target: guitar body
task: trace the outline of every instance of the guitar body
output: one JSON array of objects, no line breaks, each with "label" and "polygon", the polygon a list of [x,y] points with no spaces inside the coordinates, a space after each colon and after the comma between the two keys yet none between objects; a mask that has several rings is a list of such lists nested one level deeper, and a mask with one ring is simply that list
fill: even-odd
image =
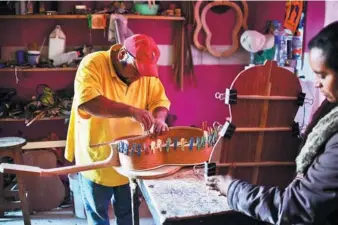
[{"label": "guitar body", "polygon": [[[120,140],[117,144],[120,165],[126,170],[133,171],[140,171],[156,169],[165,166],[185,166],[202,164],[207,161],[210,155],[218,133],[209,133],[209,134],[201,129],[192,127],[171,127],[168,132],[162,135],[154,137],[147,135],[129,138]],[[116,143],[111,145],[114,149]]]},{"label": "guitar body", "polygon": [[[274,185],[285,187],[294,177],[295,166],[289,163],[294,162],[298,152],[298,147],[300,143],[300,139],[294,136],[292,127],[299,105],[297,98],[301,93],[301,86],[297,77],[291,72],[283,68],[277,66],[276,62],[272,61],[268,61],[263,65],[255,66],[241,72],[234,80],[230,88],[237,91],[237,102],[229,105],[230,118],[229,122],[236,127],[235,131],[229,139],[225,138],[220,140],[218,147],[221,151],[219,161],[220,164],[233,164],[226,168],[221,168],[222,173],[231,173],[233,177],[245,180],[255,184],[270,185]],[[254,164],[258,162],[277,162],[275,166],[240,166],[236,167],[236,164],[247,163]],[[272,96],[286,97],[282,100],[272,99]],[[253,99],[250,96],[264,96],[259,99]],[[289,162],[288,165],[277,165],[282,162]],[[261,131],[265,129],[276,129],[277,130]],[[240,98],[240,96],[249,96],[245,98]],[[289,128],[289,130],[279,128]]]},{"label": "guitar body", "polygon": [[[23,178],[27,189],[28,195],[29,206],[31,210],[36,211],[47,211],[53,209],[57,207],[61,204],[65,197],[65,188],[61,180],[58,176],[47,177],[43,177],[26,174]],[[33,150],[24,152],[23,157],[23,161],[25,165],[34,166],[42,168],[55,168],[57,163],[56,157],[54,153],[48,150],[43,150],[31,151]]]}]

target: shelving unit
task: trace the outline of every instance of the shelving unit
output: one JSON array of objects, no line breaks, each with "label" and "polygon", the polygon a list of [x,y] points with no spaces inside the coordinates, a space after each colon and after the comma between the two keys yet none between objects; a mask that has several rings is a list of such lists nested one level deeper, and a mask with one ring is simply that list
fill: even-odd
[{"label": "shelving unit", "polygon": [[[0,15],[0,19],[87,19],[87,15]],[[167,20],[180,21],[184,21],[185,19],[184,17],[166,16],[152,16],[138,15],[130,14],[126,14],[122,16],[124,16],[128,19],[141,19],[160,20]],[[110,14],[106,14],[108,19]]]},{"label": "shelving unit", "polygon": [[[32,19],[53,20],[64,20],[62,19],[71,20],[84,20],[88,18],[88,15],[42,15],[36,14],[38,15],[0,15],[0,20],[28,20]],[[142,15],[132,14],[121,14],[128,19],[137,20],[163,20],[177,22],[185,22],[185,17],[167,16],[156,15],[154,16]],[[3,72],[15,72],[15,70],[18,72],[40,72],[47,71],[45,72],[56,71],[76,71],[76,68],[17,68],[19,69],[11,68],[0,69],[0,73]],[[182,38],[181,45],[182,52],[179,61],[184,62],[184,55],[183,51],[184,47],[184,40],[185,36],[184,31],[184,27],[182,24],[181,35],[181,40]],[[183,79],[183,74],[184,66],[182,62],[182,64],[180,70],[180,77]],[[108,20],[111,14],[105,14]],[[181,90],[183,90],[183,80],[181,82]]]},{"label": "shelving unit", "polygon": [[[14,122],[25,121],[25,119],[23,118],[0,118],[0,122]],[[65,117],[43,117],[45,118],[37,119],[38,120],[63,120],[67,118]]]},{"label": "shelving unit", "polygon": [[[22,20],[20,21],[27,20],[84,20],[85,23],[89,15],[41,15],[0,15],[0,21],[5,22],[11,20]],[[35,72],[76,72],[78,68],[74,67],[48,68],[27,67],[13,67],[9,68],[0,68],[0,75],[11,72],[22,72],[26,73]],[[123,14],[127,19],[138,20],[154,20],[161,21],[161,20],[184,23],[185,19],[184,17],[166,16],[162,16],[158,15],[154,16],[141,15],[131,14]],[[15,122],[26,121],[22,118],[18,119],[12,118],[0,118],[0,122]],[[184,26],[182,26],[182,33],[181,37],[182,39],[181,43],[182,53],[180,59],[182,61],[184,61],[184,56],[183,52],[184,46]],[[48,118],[43,118],[37,120],[41,121],[56,120],[62,120],[66,117],[54,117]],[[106,17],[108,20],[111,14],[106,14]],[[183,73],[183,63],[181,66],[181,73]]]},{"label": "shelving unit", "polygon": [[19,68],[4,68],[0,69],[0,72],[16,72],[14,71],[23,72],[44,72],[46,71],[50,72],[57,71],[55,72],[60,72],[65,71],[63,72],[70,71],[76,71],[77,69],[76,67],[72,67],[58,68],[23,68],[17,67]]}]

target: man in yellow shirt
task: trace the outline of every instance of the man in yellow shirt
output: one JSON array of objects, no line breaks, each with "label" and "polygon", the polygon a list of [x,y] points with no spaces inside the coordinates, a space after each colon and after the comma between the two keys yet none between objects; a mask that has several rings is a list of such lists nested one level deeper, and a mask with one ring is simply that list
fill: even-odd
[{"label": "man in yellow shirt", "polygon": [[[161,53],[152,37],[140,34],[136,34],[126,39],[123,45],[118,44],[114,45],[107,51],[101,51],[90,54],[83,59],[78,68],[74,84],[74,97],[68,132],[65,156],[67,160],[71,161],[75,160],[77,165],[86,164],[102,160],[108,157],[110,153],[110,146],[92,147],[97,144],[111,141],[124,136],[143,134],[145,130],[149,130],[153,126],[156,134],[167,131],[168,127],[165,121],[170,105],[163,86],[158,76],[157,62]],[[117,225],[132,225],[131,204],[131,198],[128,178],[121,175],[112,168],[102,168],[81,173],[80,180],[88,224],[93,225],[104,225],[109,224],[108,207],[111,201],[114,207]]]}]

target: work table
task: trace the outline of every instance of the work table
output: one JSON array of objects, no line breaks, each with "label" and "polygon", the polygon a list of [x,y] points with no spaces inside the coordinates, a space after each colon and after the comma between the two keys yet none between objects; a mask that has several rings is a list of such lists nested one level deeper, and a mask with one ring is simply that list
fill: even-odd
[{"label": "work table", "polygon": [[172,175],[164,178],[149,180],[138,180],[139,187],[153,216],[156,225],[182,224],[186,225],[191,224],[198,225],[206,224],[210,225],[225,224],[238,224],[241,215],[232,211],[227,204],[227,198],[224,196],[220,196],[219,192],[213,190],[209,190],[205,183],[203,175],[203,168],[195,169],[190,168],[186,169],[183,169]]}]

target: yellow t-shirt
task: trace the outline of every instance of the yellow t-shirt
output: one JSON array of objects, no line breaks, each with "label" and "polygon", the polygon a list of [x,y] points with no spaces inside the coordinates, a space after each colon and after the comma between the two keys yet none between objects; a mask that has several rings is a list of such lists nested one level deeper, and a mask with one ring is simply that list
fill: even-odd
[{"label": "yellow t-shirt", "polygon": [[[142,128],[139,123],[127,117],[123,118],[104,118],[92,116],[78,108],[78,106],[100,95],[117,102],[121,102],[135,107],[152,111],[158,107],[164,107],[169,109],[170,104],[161,81],[155,77],[143,77],[128,86],[119,79],[114,70],[111,60],[110,55],[112,51],[117,51],[122,45],[113,45],[110,50],[97,52],[91,54],[85,57],[81,62],[77,71],[74,84],[74,96],[67,137],[67,141],[65,153],[65,158],[70,161],[74,161],[74,155],[77,166],[103,160],[107,158],[110,153],[110,149],[109,145],[97,147],[89,147],[96,144],[112,141],[120,137],[132,135],[139,135],[143,133]],[[118,173],[112,168],[105,168],[81,172],[83,176],[98,184],[109,186],[118,186],[128,183],[128,179]]]}]

